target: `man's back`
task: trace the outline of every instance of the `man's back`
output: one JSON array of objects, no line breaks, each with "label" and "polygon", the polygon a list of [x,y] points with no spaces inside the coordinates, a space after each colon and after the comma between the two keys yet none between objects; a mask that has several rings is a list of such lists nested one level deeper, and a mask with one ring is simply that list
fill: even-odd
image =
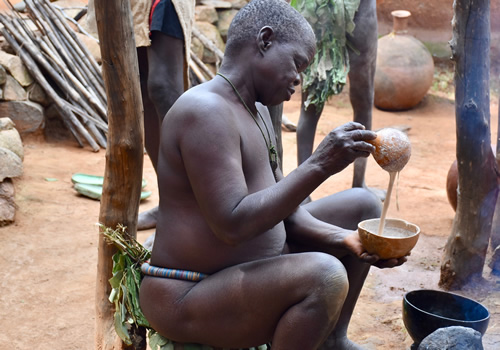
[{"label": "man's back", "polygon": [[[225,229],[218,227],[217,218],[228,215],[227,208],[235,208],[241,197],[265,189],[276,182],[269,163],[266,144],[259,127],[266,132],[266,126],[274,139],[269,116],[263,115],[266,125],[258,118],[259,126],[236,97],[230,86],[222,80],[213,80],[190,90],[181,97],[165,118],[158,170],[160,195],[160,210],[152,261],[157,266],[190,270],[207,273],[212,273],[231,265],[281,254],[285,240],[285,231],[282,223],[275,226],[265,234],[239,242],[226,242],[216,233]],[[237,183],[241,173],[243,168],[244,183]],[[219,190],[225,186],[233,190],[223,193]],[[226,241],[232,233],[238,236],[238,232],[229,232]]]}]

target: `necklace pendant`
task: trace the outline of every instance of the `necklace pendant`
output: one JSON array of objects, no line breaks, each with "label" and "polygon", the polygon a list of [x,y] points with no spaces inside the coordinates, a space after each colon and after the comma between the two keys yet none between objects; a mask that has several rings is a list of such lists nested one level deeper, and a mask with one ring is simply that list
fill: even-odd
[{"label": "necklace pendant", "polygon": [[278,165],[277,160],[277,153],[275,147],[273,146],[275,145],[271,146],[269,150],[269,154],[270,164],[273,171],[274,173],[276,170]]},{"label": "necklace pendant", "polygon": [[273,174],[276,170],[278,165],[276,161],[272,160],[270,162],[271,168],[273,172]]}]

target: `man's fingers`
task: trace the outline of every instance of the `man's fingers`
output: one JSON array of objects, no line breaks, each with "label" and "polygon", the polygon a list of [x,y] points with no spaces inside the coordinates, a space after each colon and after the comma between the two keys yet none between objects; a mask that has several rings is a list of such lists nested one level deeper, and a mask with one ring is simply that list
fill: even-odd
[{"label": "man's fingers", "polygon": [[354,148],[357,152],[366,153],[368,154],[365,156],[368,156],[375,151],[375,147],[372,145],[364,141],[358,141],[354,143]]},{"label": "man's fingers", "polygon": [[376,255],[372,255],[366,252],[363,252],[360,256],[361,259],[366,263],[372,264],[376,263],[379,259],[380,258]]},{"label": "man's fingers", "polygon": [[369,130],[363,130],[358,129],[350,131],[351,137],[354,141],[368,141],[373,140],[378,136],[373,131]]},{"label": "man's fingers", "polygon": [[349,122],[341,126],[345,131],[360,130],[365,130],[365,126],[359,123],[352,121]]}]

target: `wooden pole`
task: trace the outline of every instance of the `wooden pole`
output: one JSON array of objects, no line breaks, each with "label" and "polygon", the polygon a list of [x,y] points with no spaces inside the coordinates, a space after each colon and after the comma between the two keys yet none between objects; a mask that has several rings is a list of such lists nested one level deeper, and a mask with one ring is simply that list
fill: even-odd
[{"label": "wooden pole", "polygon": [[458,181],[460,190],[455,218],[451,234],[445,247],[444,257],[441,268],[440,286],[447,289],[460,289],[467,284],[477,279],[481,279],[491,232],[494,209],[498,191],[495,158],[491,149],[489,81],[490,61],[490,0],[456,0],[454,4],[455,12],[453,35],[451,43],[455,68],[455,90],[458,174]]},{"label": "wooden pole", "polygon": [[[95,0],[95,11],[102,58],[102,69],[108,104],[108,146],[106,152],[106,165],[99,217],[99,222],[105,226],[115,228],[117,224],[123,224],[131,236],[135,238],[142,177],[144,144],[143,137],[143,115],[142,100],[139,82],[139,72],[130,5],[130,0]],[[126,347],[118,337],[114,329],[113,320],[114,306],[107,300],[111,290],[108,280],[112,275],[112,256],[116,251],[114,247],[106,243],[102,234],[99,234],[96,295],[96,349],[122,349]]]}]

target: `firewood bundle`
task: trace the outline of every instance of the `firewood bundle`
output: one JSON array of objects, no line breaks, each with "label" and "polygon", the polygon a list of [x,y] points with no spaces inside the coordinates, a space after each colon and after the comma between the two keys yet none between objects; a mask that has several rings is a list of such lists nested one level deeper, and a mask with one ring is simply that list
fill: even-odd
[{"label": "firewood bundle", "polygon": [[89,144],[93,151],[98,151],[101,147],[106,149],[107,119],[106,108],[107,104],[104,84],[100,67],[85,45],[80,40],[65,18],[64,13],[58,8],[52,5],[49,0],[25,0],[27,7],[27,16],[23,16],[15,11],[10,15],[0,13],[0,23],[4,25],[0,32],[23,62],[30,73],[54,103],[65,124],[79,144],[84,147],[85,142]]}]

